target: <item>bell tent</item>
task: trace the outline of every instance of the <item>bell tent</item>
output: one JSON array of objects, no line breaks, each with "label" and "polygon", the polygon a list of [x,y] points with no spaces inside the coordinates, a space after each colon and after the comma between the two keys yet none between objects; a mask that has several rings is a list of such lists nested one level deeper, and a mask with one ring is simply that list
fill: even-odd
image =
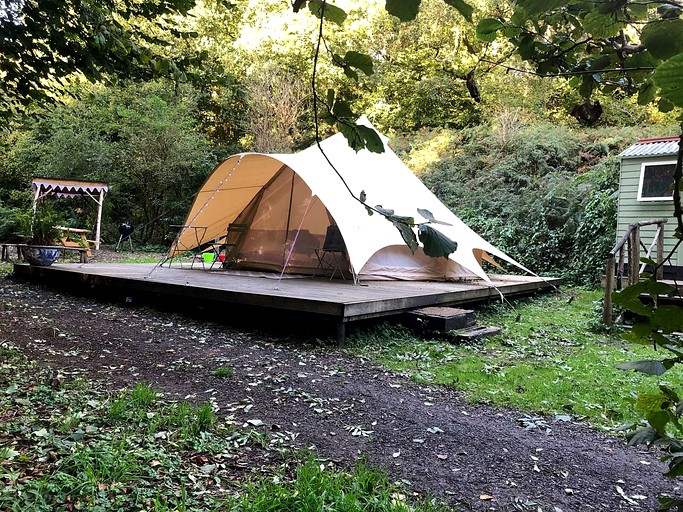
[{"label": "bell tent", "polygon": [[[489,280],[481,265],[485,261],[497,265],[492,256],[530,272],[470,229],[425,186],[389,147],[387,138],[383,136],[384,152],[354,151],[342,134],[338,133],[300,152],[292,154],[267,154],[245,153],[232,156],[218,165],[202,186],[169,254],[169,259],[181,252],[204,247],[218,240],[229,243],[231,268],[309,274],[315,274],[321,267],[333,264],[356,280],[452,280],[470,278]],[[457,249],[446,258],[425,256],[421,245],[413,255],[395,227],[380,214],[370,215],[357,199],[363,190],[368,204],[394,210],[396,215],[414,217],[416,222],[428,222],[417,210],[428,210],[436,220],[447,223],[431,226],[457,243]],[[327,247],[331,232],[342,236],[334,248]],[[358,123],[373,127],[364,117]],[[330,256],[334,259],[328,262],[322,261]]]}]

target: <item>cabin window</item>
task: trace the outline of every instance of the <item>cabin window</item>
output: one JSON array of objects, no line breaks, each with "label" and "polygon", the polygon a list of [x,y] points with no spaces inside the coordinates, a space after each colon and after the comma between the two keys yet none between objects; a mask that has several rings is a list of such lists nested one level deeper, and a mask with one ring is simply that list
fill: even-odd
[{"label": "cabin window", "polygon": [[670,162],[664,162],[653,164],[642,163],[638,193],[638,201],[646,201],[671,200],[673,196],[673,189],[674,181],[673,177],[676,165],[675,161]]}]

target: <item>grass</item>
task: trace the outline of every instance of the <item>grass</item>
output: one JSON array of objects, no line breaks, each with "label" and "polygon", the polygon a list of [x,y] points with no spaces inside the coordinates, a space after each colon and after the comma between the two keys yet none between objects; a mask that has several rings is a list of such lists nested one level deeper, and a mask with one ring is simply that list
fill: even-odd
[{"label": "grass", "polygon": [[443,384],[462,390],[468,401],[516,408],[526,413],[571,415],[575,419],[584,420],[595,426],[609,428],[640,420],[641,416],[635,409],[634,396],[640,392],[655,388],[659,382],[680,389],[683,378],[676,369],[657,378],[615,369],[616,364],[634,359],[659,358],[665,356],[649,348],[626,343],[617,330],[607,331],[599,327],[601,291],[570,289],[561,294],[551,294],[519,301],[513,306],[493,305],[478,311],[478,324],[502,327],[501,335],[468,345],[456,345],[442,339],[419,339],[405,329],[383,327],[349,341],[352,350],[369,355],[386,366],[405,373],[416,381]]},{"label": "grass", "polygon": [[[323,510],[413,512],[433,512],[441,509],[436,502],[409,497],[403,488],[389,481],[385,473],[362,463],[347,469],[339,469],[314,457],[310,452],[301,453],[283,447],[283,439],[290,434],[249,429],[237,429],[232,421],[218,416],[210,404],[195,404],[184,401],[168,401],[149,384],[141,382],[131,389],[113,395],[84,380],[67,380],[55,372],[39,368],[7,341],[0,344],[0,485],[0,510],[43,512],[58,510],[88,511],[139,510],[162,512],[208,511],[261,512],[277,510],[318,511]],[[249,461],[250,467],[241,470],[239,461]]]},{"label": "grass", "polygon": [[217,368],[212,371],[212,375],[219,377],[232,377],[234,374],[234,370],[230,368],[224,367],[220,367],[222,368]]},{"label": "grass", "polygon": [[394,512],[446,512],[447,508],[430,499],[422,500],[417,503],[411,503],[394,484],[389,481],[384,473],[367,465],[364,461],[360,461],[348,472],[332,471],[314,458],[297,467],[295,480],[284,482],[279,478],[264,480],[248,485],[245,492],[229,501],[225,510],[233,512],[286,511],[308,512],[333,511]]}]

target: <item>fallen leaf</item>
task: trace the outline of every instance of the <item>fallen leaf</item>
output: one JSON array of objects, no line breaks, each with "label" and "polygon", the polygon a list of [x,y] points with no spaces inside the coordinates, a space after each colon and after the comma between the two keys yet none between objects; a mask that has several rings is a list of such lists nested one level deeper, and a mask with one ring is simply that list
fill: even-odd
[{"label": "fallen leaf", "polygon": [[203,473],[210,473],[216,468],[216,464],[206,464],[208,465],[201,466],[200,469]]},{"label": "fallen leaf", "polygon": [[636,505],[639,503],[629,497],[628,497],[621,487],[619,485],[615,485],[616,489],[618,495],[622,497],[626,502],[632,505]]}]

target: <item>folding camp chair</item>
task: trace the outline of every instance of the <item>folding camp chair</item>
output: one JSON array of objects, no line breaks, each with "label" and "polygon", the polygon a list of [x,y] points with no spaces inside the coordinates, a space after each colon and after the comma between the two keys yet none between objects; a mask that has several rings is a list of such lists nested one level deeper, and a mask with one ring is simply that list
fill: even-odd
[{"label": "folding camp chair", "polygon": [[240,223],[230,223],[228,226],[226,235],[224,242],[222,264],[222,268],[228,268],[236,262],[239,246],[244,235],[248,229],[248,224]]},{"label": "folding camp chair", "polygon": [[346,247],[340,231],[337,225],[331,225],[327,227],[325,239],[322,248],[314,250],[318,261],[316,274],[318,270],[331,271],[330,280],[335,276],[338,271],[342,278],[345,279],[344,273],[341,265],[346,261]]}]

